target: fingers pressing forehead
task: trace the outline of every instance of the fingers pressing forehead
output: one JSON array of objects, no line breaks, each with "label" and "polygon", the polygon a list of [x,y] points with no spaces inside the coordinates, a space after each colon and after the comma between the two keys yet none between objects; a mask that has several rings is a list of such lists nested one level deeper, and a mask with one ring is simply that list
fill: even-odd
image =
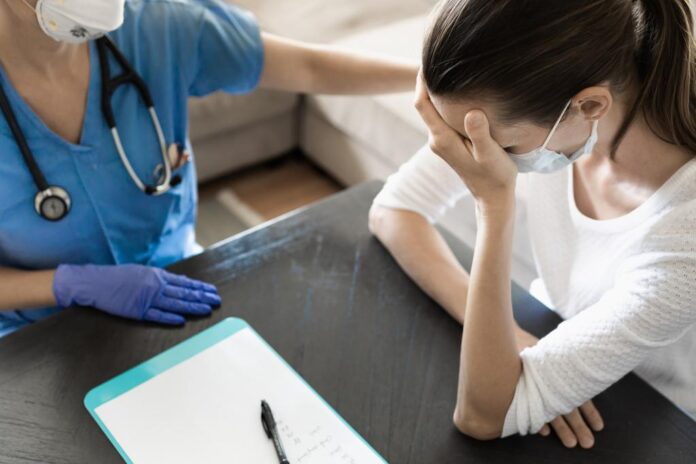
[{"label": "fingers pressing forehead", "polygon": [[452,141],[460,139],[460,134],[449,125],[447,124],[433,104],[425,83],[421,76],[419,77],[416,92],[415,106],[432,135],[442,142]]},{"label": "fingers pressing forehead", "polygon": [[502,124],[496,121],[495,117],[496,113],[495,109],[491,103],[445,98],[431,95],[430,99],[436,111],[442,120],[462,137],[466,139],[470,138],[466,131],[465,122],[467,114],[475,110],[481,111],[485,114],[490,130],[491,137],[502,147],[508,147],[517,145],[520,138],[524,133],[524,128],[517,125]]}]

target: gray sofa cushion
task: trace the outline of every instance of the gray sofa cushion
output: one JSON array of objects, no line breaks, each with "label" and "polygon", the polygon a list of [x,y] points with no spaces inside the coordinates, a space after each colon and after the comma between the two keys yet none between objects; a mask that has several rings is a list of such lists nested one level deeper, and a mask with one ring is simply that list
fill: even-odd
[{"label": "gray sofa cushion", "polygon": [[189,100],[190,127],[190,135],[192,140],[198,140],[267,120],[280,115],[294,113],[299,99],[297,95],[281,92],[261,90],[247,95],[230,95],[220,92],[204,98],[194,98]]}]

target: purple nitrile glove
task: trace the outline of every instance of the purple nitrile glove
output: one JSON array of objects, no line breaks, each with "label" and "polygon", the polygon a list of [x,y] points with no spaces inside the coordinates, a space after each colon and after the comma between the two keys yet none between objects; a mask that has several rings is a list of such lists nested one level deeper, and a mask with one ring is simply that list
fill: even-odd
[{"label": "purple nitrile glove", "polygon": [[172,325],[180,325],[185,323],[184,315],[206,315],[221,304],[221,300],[214,285],[173,274],[158,268],[132,264],[107,266],[87,265],[59,265],[56,271],[53,284],[53,292],[59,306],[66,307],[76,305],[93,307],[113,315],[139,320],[143,320]]}]

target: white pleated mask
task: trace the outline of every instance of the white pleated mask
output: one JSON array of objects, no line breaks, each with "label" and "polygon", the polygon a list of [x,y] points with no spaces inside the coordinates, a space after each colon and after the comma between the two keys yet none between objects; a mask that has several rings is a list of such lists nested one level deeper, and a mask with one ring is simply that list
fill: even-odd
[{"label": "white pleated mask", "polygon": [[568,166],[584,155],[592,152],[598,138],[598,121],[594,121],[591,133],[585,144],[581,148],[571,155],[567,155],[547,149],[547,146],[552,138],[570,105],[569,101],[542,146],[528,153],[518,155],[508,154],[516,165],[520,173],[536,172],[547,173],[558,171]]}]

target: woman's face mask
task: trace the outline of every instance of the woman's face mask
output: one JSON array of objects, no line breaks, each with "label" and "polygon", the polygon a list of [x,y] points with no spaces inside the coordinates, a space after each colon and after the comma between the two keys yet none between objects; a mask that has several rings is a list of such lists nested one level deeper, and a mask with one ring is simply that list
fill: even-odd
[{"label": "woman's face mask", "polygon": [[35,12],[40,26],[44,33],[56,41],[74,43],[80,43],[100,37],[107,33],[119,28],[123,22],[125,0],[38,0],[34,8],[24,0],[22,1]]},{"label": "woman's face mask", "polygon": [[583,155],[591,152],[597,141],[598,120],[593,123],[592,131],[584,146],[571,155],[567,156],[561,153],[550,150],[547,147],[557,129],[570,106],[571,100],[566,105],[542,146],[528,153],[519,155],[508,153],[512,160],[517,166],[520,173],[536,172],[547,173],[558,171],[566,167],[571,164]]}]

